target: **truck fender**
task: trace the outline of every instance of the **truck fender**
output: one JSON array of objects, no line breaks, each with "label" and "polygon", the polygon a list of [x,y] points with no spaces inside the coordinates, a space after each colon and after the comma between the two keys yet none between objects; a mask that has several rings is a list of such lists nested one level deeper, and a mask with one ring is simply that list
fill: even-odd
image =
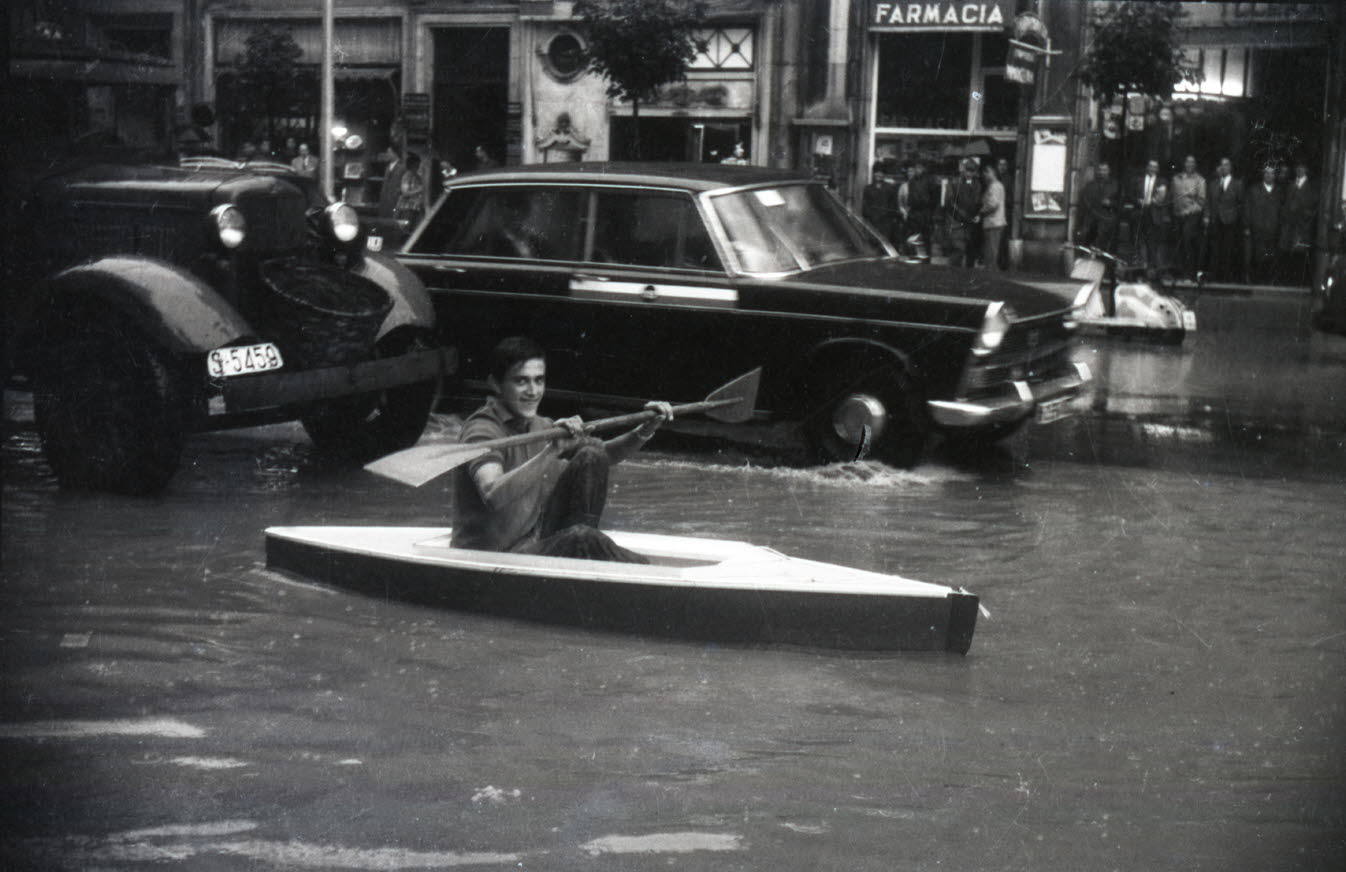
[{"label": "truck fender", "polygon": [[435,323],[435,313],[431,299],[421,280],[409,269],[394,259],[381,253],[365,252],[358,266],[352,271],[376,284],[388,293],[393,302],[393,307],[383,322],[378,335],[380,339],[398,328],[408,326],[432,329]]},{"label": "truck fender", "polygon": [[46,303],[69,300],[98,300],[130,316],[137,325],[171,352],[179,354],[201,353],[226,345],[254,331],[237,310],[207,284],[189,272],[166,262],[142,257],[109,257],[67,269],[48,280],[39,292]]}]

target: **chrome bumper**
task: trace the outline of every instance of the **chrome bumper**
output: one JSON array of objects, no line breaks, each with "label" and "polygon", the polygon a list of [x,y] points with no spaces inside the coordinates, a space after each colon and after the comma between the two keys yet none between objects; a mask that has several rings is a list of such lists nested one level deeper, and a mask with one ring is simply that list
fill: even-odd
[{"label": "chrome bumper", "polygon": [[1034,384],[1023,381],[1011,382],[1012,392],[1000,396],[970,400],[929,400],[927,406],[932,420],[939,426],[954,428],[972,428],[1001,422],[1018,420],[1032,413],[1040,404],[1078,394],[1082,387],[1093,378],[1088,365],[1082,362],[1072,362],[1073,372],[1050,381]]},{"label": "chrome bumper", "polygon": [[397,357],[374,360],[351,365],[288,372],[282,371],[226,381],[222,388],[226,411],[234,413],[382,390],[443,377],[454,372],[457,365],[456,349],[436,349],[408,353]]}]

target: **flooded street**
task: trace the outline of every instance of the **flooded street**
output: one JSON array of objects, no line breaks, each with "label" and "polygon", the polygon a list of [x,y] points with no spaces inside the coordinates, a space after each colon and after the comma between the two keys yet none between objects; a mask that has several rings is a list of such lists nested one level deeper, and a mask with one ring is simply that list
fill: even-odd
[{"label": "flooded street", "polygon": [[1346,868],[1346,340],[1308,333],[1297,301],[1203,299],[1203,331],[1180,350],[1101,338],[1079,350],[1099,377],[1082,415],[974,457],[940,446],[909,472],[865,463],[811,470],[793,464],[793,447],[709,438],[692,424],[617,468],[605,525],[617,529],[746,540],[805,557],[968,588],[986,606],[968,655],[880,655],[707,645],[528,624],[362,596],[265,569],[262,529],[272,524],[448,524],[448,489],[440,481],[415,490],[364,473],[324,467],[296,426],[198,436],[168,494],[153,500],[58,492],[23,421],[7,423],[4,451],[1,744],[5,791],[3,869],[241,869],[1188,870],[1329,870]]}]

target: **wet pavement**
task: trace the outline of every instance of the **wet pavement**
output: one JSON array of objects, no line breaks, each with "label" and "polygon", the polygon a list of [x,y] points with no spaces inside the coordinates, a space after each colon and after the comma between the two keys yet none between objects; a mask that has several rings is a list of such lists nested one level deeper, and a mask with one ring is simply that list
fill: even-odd
[{"label": "wet pavement", "polygon": [[526,624],[366,597],[265,570],[261,530],[275,524],[434,524],[446,522],[446,488],[413,489],[323,463],[293,426],[199,436],[169,493],[149,501],[55,490],[18,396],[7,396],[3,499],[0,737],[5,793],[0,869],[361,869],[1332,870],[1346,868],[1346,381],[1346,339],[1311,333],[1303,298],[1203,296],[1196,307],[1202,330],[1179,348],[1091,337],[1079,349],[1099,378],[1079,417],[1018,435],[1001,449],[971,456],[940,445],[913,471],[866,463],[807,469],[787,428],[718,430],[688,422],[615,471],[608,527],[754,541],[796,555],[967,587],[987,606],[968,655],[877,655],[709,645]]}]

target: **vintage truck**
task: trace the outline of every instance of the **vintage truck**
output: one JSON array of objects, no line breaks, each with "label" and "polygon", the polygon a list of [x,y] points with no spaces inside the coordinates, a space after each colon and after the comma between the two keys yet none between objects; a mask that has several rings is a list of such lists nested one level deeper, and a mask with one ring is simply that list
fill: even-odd
[{"label": "vintage truck", "polygon": [[361,460],[415,443],[424,429],[441,380],[454,371],[453,355],[436,344],[434,309],[420,280],[393,259],[367,250],[358,218],[350,205],[325,200],[312,180],[293,175],[283,165],[242,165],[215,157],[180,162],[93,164],[60,168],[34,181],[12,208],[19,218],[5,245],[5,382],[32,390],[34,414],[46,458],[62,486],[141,494],[162,490],[173,476],[189,433],[298,418],[318,448]]}]

